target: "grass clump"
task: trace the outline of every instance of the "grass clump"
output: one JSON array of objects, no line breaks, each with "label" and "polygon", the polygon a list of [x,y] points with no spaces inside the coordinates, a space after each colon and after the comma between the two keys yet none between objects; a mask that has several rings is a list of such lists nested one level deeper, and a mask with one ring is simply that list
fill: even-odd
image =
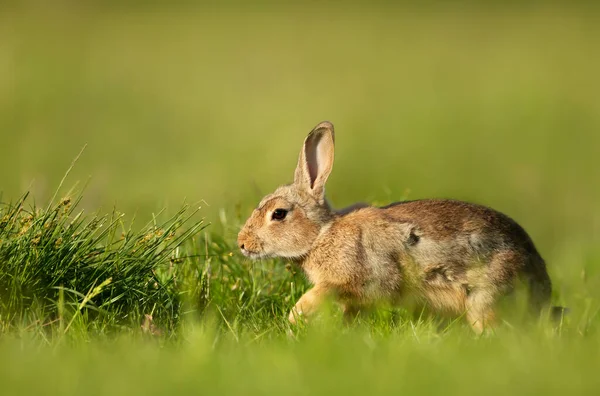
[{"label": "grass clump", "polygon": [[176,266],[184,260],[181,246],[205,227],[202,220],[194,220],[195,212],[186,204],[173,216],[163,221],[154,220],[137,231],[124,221],[123,214],[115,210],[108,214],[87,215],[77,207],[82,196],[66,197],[46,207],[39,207],[29,201],[27,194],[16,202],[0,205],[0,323],[6,329],[35,325],[43,327],[50,324],[66,332],[75,321],[94,327],[96,331],[103,331],[126,324],[139,326],[146,318],[162,328],[171,329],[175,327],[180,317],[181,300],[177,291]]}]

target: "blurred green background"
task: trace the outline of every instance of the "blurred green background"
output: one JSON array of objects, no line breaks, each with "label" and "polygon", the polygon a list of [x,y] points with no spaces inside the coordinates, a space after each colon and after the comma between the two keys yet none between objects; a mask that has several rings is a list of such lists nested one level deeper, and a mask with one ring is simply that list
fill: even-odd
[{"label": "blurred green background", "polygon": [[88,147],[67,183],[90,178],[84,205],[90,209],[118,207],[129,215],[136,211],[144,215],[165,206],[178,206],[182,200],[208,202],[202,214],[214,221],[220,208],[230,211],[237,206],[243,218],[264,194],[290,179],[305,134],[320,120],[332,120],[337,130],[336,162],[327,192],[335,207],[362,200],[380,203],[406,198],[449,197],[483,203],[510,214],[528,229],[546,256],[560,255],[564,246],[584,246],[598,239],[600,224],[600,76],[600,27],[597,7],[583,3],[548,4],[539,2],[482,5],[475,2],[425,3],[300,3],[285,6],[272,3],[131,3],[66,2],[5,3],[0,14],[0,188],[6,201],[29,189],[40,202],[50,197],[72,159],[86,143]]}]

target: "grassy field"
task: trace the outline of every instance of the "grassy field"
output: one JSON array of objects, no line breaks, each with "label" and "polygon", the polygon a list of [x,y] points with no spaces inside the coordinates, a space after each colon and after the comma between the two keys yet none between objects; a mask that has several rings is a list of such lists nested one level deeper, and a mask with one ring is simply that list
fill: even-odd
[{"label": "grassy field", "polygon": [[[0,381],[7,394],[146,394],[185,393],[296,394],[369,393],[522,394],[597,394],[600,384],[596,371],[600,364],[600,76],[600,27],[597,8],[585,5],[442,5],[271,6],[160,5],[101,6],[31,2],[27,7],[6,4],[0,15],[0,356]],[[340,207],[359,200],[380,204],[407,198],[452,197],[489,205],[514,217],[528,230],[547,262],[554,285],[553,303],[570,307],[571,312],[562,324],[524,323],[509,315],[494,335],[476,338],[462,322],[443,323],[399,309],[384,308],[348,328],[335,308],[310,326],[291,327],[285,319],[289,308],[308,286],[300,273],[280,260],[249,262],[237,252],[234,237],[254,204],[278,184],[290,181],[304,135],[323,118],[336,124],[336,162],[327,190],[333,204]],[[61,186],[61,180],[84,144],[86,148]]]}]

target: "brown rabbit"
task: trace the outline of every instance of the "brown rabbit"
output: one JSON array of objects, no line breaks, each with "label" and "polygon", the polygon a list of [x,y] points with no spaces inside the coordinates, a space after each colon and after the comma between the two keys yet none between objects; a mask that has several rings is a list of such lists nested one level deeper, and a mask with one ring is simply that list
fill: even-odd
[{"label": "brown rabbit", "polygon": [[551,284],[544,261],[525,230],[509,217],[487,207],[453,200],[430,199],[395,203],[381,208],[360,204],[343,211],[335,212],[325,199],[325,184],[332,169],[334,158],[334,128],[330,122],[322,122],[311,131],[304,142],[292,184],[281,186],[261,201],[239,233],[238,243],[243,254],[251,258],[281,257],[297,261],[314,287],[304,294],[290,311],[289,320],[294,323],[300,315],[310,316],[326,296],[336,297],[347,315],[355,314],[361,308],[382,300],[396,303],[410,298],[425,304],[434,311],[458,316],[464,314],[469,323],[478,334],[493,323],[495,303],[499,297],[512,289],[517,279],[524,279],[528,282],[532,309],[539,311],[548,304],[551,293]]}]

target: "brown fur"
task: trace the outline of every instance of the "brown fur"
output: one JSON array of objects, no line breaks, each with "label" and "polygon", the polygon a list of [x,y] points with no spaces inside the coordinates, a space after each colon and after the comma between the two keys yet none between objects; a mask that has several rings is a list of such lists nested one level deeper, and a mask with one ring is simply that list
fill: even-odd
[{"label": "brown fur", "polygon": [[[314,287],[302,296],[290,313],[289,320],[295,322],[299,315],[310,316],[326,296],[338,297],[348,315],[355,314],[357,310],[383,300],[395,303],[412,299],[424,304],[436,312],[453,315],[464,315],[475,331],[479,333],[494,322],[494,304],[500,296],[511,290],[516,280],[523,277],[529,280],[533,307],[537,311],[548,303],[551,287],[545,264],[527,233],[514,221],[505,215],[486,207],[454,200],[421,200],[397,203],[380,208],[359,204],[338,212],[333,211],[325,199],[324,186],[333,164],[334,132],[332,124],[325,122],[318,125],[307,137],[300,155],[293,184],[280,187],[262,200],[239,233],[238,242],[243,253],[253,258],[270,257],[285,257],[297,261]],[[274,209],[287,209],[287,216],[282,220],[271,219]]]}]

